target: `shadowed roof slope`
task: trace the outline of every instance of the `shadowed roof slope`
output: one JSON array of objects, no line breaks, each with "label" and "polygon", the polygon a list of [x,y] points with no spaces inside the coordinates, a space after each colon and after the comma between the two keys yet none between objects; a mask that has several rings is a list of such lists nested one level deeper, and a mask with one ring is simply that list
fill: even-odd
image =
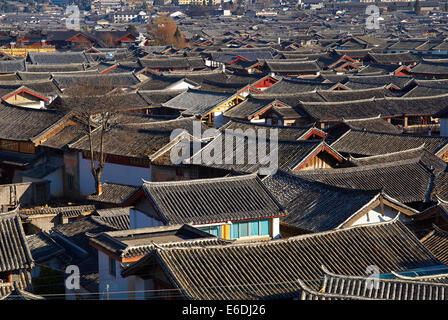
[{"label": "shadowed roof slope", "polygon": [[236,299],[258,299],[268,296],[293,292],[301,289],[298,278],[315,290],[319,290],[323,274],[322,265],[332,272],[342,274],[365,275],[367,266],[376,265],[381,273],[405,270],[421,267],[440,265],[440,263],[400,221],[392,220],[391,222],[354,227],[335,231],[295,237],[283,240],[202,248],[196,247],[186,248],[158,249],[150,253],[166,272],[174,286],[188,299],[215,299],[219,300]]},{"label": "shadowed roof slope", "polygon": [[12,140],[27,141],[34,140],[48,129],[63,120],[65,113],[54,110],[47,110],[27,108],[14,106],[4,103],[0,103],[0,138]]},{"label": "shadowed roof slope", "polygon": [[448,138],[444,137],[408,135],[396,134],[381,132],[376,132],[361,130],[357,130],[351,129],[337,140],[331,145],[337,152],[370,156],[390,153],[392,151],[403,151],[416,148],[423,146],[428,151],[436,155],[447,149],[448,145]]},{"label": "shadowed roof slope", "polygon": [[16,212],[8,212],[6,213],[0,213],[0,272],[8,272],[23,269],[29,269],[34,266],[34,262],[21,222],[20,218]]},{"label": "shadowed roof slope", "polygon": [[244,175],[231,177],[172,182],[144,182],[143,188],[147,196],[154,204],[159,215],[166,223],[173,224],[188,223],[199,224],[261,218],[283,215],[282,209],[256,175]]}]

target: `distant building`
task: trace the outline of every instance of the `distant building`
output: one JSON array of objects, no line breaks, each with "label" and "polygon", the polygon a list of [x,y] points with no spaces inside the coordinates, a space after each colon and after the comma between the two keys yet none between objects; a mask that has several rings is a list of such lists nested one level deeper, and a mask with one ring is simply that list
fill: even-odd
[{"label": "distant building", "polygon": [[120,12],[116,12],[112,15],[114,24],[115,23],[127,23],[137,21],[146,21],[148,17],[146,13],[147,12],[141,11],[140,12],[134,11],[118,11]]}]

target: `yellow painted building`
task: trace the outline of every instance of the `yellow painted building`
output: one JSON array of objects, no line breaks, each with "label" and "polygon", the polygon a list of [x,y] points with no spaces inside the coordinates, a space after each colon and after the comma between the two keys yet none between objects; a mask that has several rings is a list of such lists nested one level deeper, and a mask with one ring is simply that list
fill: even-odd
[{"label": "yellow painted building", "polygon": [[36,48],[27,47],[23,48],[0,48],[0,52],[2,52],[5,54],[13,56],[27,56],[28,52],[56,52],[56,48],[54,47]]}]

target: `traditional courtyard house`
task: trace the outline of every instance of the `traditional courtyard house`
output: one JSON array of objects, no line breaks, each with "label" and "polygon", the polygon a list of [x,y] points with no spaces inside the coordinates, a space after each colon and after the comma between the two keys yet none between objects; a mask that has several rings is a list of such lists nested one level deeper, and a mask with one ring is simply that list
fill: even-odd
[{"label": "traditional courtyard house", "polygon": [[[151,157],[172,142],[171,135],[178,129],[178,135],[184,134],[183,130],[193,136],[193,124],[199,121],[194,118],[183,118],[165,121],[149,121],[143,122],[140,116],[139,122],[129,122],[112,128],[104,137],[105,165],[102,176],[104,182],[141,186],[142,179],[149,181],[155,181],[167,179],[189,179],[191,172],[174,165],[169,166],[157,167],[151,165]],[[78,182],[76,189],[82,195],[90,195],[95,191],[93,178],[90,168],[90,148],[87,135],[69,145],[70,150],[75,151],[70,157],[70,161],[73,168],[72,173],[76,176],[72,179]],[[99,130],[93,134],[95,152],[99,152]],[[206,127],[201,124],[200,129],[202,134]],[[170,162],[169,156],[166,162]]]},{"label": "traditional courtyard house", "polygon": [[381,155],[362,158],[349,158],[349,161],[358,166],[351,168],[343,168],[336,170],[305,171],[296,173],[306,179],[320,182],[344,188],[364,190],[384,190],[385,193],[398,201],[418,210],[423,210],[434,204],[439,198],[446,202],[447,199],[447,190],[448,185],[445,180],[447,178],[446,169],[446,163],[431,153],[421,148],[417,148]]},{"label": "traditional courtyard house", "polygon": [[[256,175],[243,175],[231,177],[170,182],[144,182],[141,193],[128,203],[136,208],[131,214],[131,228],[144,228],[153,226],[179,224],[187,223],[199,229],[225,239],[247,239],[251,240],[259,238],[276,238],[280,235],[279,224],[279,218],[285,214],[282,208],[267,190]],[[184,208],[179,211],[179,207]]]},{"label": "traditional courtyard house", "polygon": [[364,276],[341,275],[330,272],[323,266],[324,276],[321,282],[321,288],[319,291],[311,289],[305,282],[300,281],[303,289],[293,294],[278,296],[276,298],[285,298],[305,300],[326,300],[330,299],[343,300],[410,300],[414,301],[419,300],[423,301],[428,300],[432,301],[437,300],[446,300],[445,293],[448,287],[444,282],[446,278],[446,274],[439,274],[431,275],[434,268],[436,272],[444,272],[443,266],[419,270],[391,272],[390,274],[381,275],[378,288],[368,289],[368,277]]},{"label": "traditional courtyard house", "polygon": [[431,116],[445,107],[448,99],[448,95],[438,95],[440,96],[399,98],[395,97],[373,98],[354,101],[328,102],[310,102],[300,101],[298,105],[294,108],[296,112],[302,115],[303,121],[316,122],[320,124],[322,128],[327,128],[333,124],[347,120],[377,117],[378,115],[395,125],[399,125],[409,132],[410,131],[425,132],[426,134],[433,128],[435,123]]},{"label": "traditional courtyard house", "polygon": [[316,61],[298,60],[294,60],[290,59],[286,60],[281,60],[277,59],[275,60],[265,60],[263,68],[267,72],[272,76],[278,75],[289,76],[317,75],[319,75],[321,70],[319,66]]},{"label": "traditional courtyard house", "polygon": [[265,113],[272,109],[274,106],[283,107],[287,106],[287,105],[277,100],[267,99],[263,99],[263,96],[259,97],[250,95],[244,101],[227,111],[223,114],[225,118],[250,122],[259,123],[268,123],[264,117]]},{"label": "traditional courtyard house", "polygon": [[433,79],[448,79],[448,59],[422,59],[424,60],[411,69],[410,73],[415,77]]},{"label": "traditional courtyard house", "polygon": [[323,131],[313,126],[302,127],[292,126],[287,126],[273,125],[261,123],[250,123],[243,121],[236,120],[232,119],[226,125],[221,128],[221,130],[241,130],[244,134],[244,132],[248,133],[247,130],[254,130],[253,132],[257,135],[259,130],[265,130],[268,139],[270,130],[277,130],[278,134],[278,139],[285,140],[322,140],[326,138],[326,133]]},{"label": "traditional courtyard house", "polygon": [[96,210],[92,215],[92,218],[95,220],[115,228],[118,230],[126,230],[130,229],[130,216],[132,207],[125,207],[123,203],[121,207],[114,207]]},{"label": "traditional courtyard house", "polygon": [[344,86],[354,90],[359,89],[377,88],[386,86],[387,89],[398,91],[408,86],[414,79],[411,77],[397,77],[393,75],[373,75],[371,76],[363,75],[348,76],[348,81],[344,82]]},{"label": "traditional courtyard house", "polygon": [[34,262],[19,216],[16,211],[0,212],[0,241],[2,245],[0,251],[0,297],[3,297],[13,291],[16,288],[30,290],[32,285],[30,271],[34,266]]},{"label": "traditional courtyard house", "polygon": [[402,133],[402,130],[383,119],[379,115],[376,117],[360,119],[354,119],[346,120],[331,127],[326,130],[330,138],[334,138],[336,139],[340,137],[348,131],[352,129],[357,130],[379,132],[390,133],[394,134],[398,134]]},{"label": "traditional courtyard house", "polygon": [[230,243],[230,241],[218,238],[208,233],[185,224],[183,225],[177,225],[106,232],[98,234],[90,238],[90,245],[94,248],[98,250],[98,265],[99,283],[100,299],[108,299],[140,300],[152,294],[145,291],[150,288],[163,289],[163,283],[154,282],[150,280],[146,281],[140,277],[134,276],[123,278],[120,273],[124,267],[139,260],[147,254],[156,248],[171,247],[178,247],[187,248],[193,246],[199,246],[204,247],[211,246],[224,245]]},{"label": "traditional courtyard house", "polygon": [[10,82],[6,84],[0,84],[0,99],[10,104],[24,107],[41,109],[50,104],[61,92],[57,86],[51,81],[46,80],[40,81],[26,82]]},{"label": "traditional courtyard house", "polygon": [[[107,62],[105,61],[113,62],[111,61],[120,62],[125,62],[131,60],[136,60],[136,56],[134,56],[134,52],[129,50],[126,48],[103,48],[91,47],[83,51],[86,55],[92,61],[100,61]],[[138,61],[132,61],[133,63],[138,64]]]},{"label": "traditional courtyard house", "polygon": [[53,74],[53,78],[57,86],[63,91],[68,88],[74,85],[80,81],[87,83],[91,82],[96,83],[106,81],[116,88],[127,89],[133,90],[134,86],[141,82],[133,72],[119,73],[110,73],[102,74],[94,73],[86,72],[88,73],[81,72],[79,73],[65,73]]},{"label": "traditional courtyard house", "polygon": [[29,52],[26,60],[32,64],[42,65],[51,64],[61,65],[62,64],[79,64],[84,63],[82,64],[87,64],[91,62],[86,55],[82,52],[55,52],[47,53],[33,52]]},{"label": "traditional courtyard house", "polygon": [[387,48],[387,53],[405,53],[409,52],[414,53],[418,53],[418,49],[417,48],[423,45],[427,42],[427,40],[419,39],[401,39],[401,40],[391,45]]},{"label": "traditional courtyard house", "polygon": [[262,65],[260,62],[256,61],[248,61],[241,57],[237,57],[237,59],[229,64],[226,65],[226,68],[238,74],[248,74],[261,73],[262,71]]},{"label": "traditional courtyard house", "polygon": [[226,93],[222,93],[207,91],[188,89],[188,90],[178,95],[172,99],[162,104],[163,108],[178,110],[179,113],[184,116],[193,116],[198,117],[210,126],[221,127],[225,122],[224,115],[222,114],[245,99],[236,94]]},{"label": "traditional courtyard house", "polygon": [[[48,110],[18,107],[2,102],[0,105],[0,119],[1,124],[0,137],[0,150],[2,161],[0,162],[1,172],[1,179],[2,183],[21,182],[20,172],[27,169],[34,168],[38,165],[44,165],[46,160],[48,165],[55,164],[51,159],[51,155],[48,154],[39,146],[45,141],[57,133],[70,123],[69,116],[62,112],[54,110]],[[58,177],[56,180],[52,180],[52,184],[59,184]]]},{"label": "traditional courtyard house", "polygon": [[206,67],[201,57],[163,57],[161,58],[153,58],[139,59],[139,62],[143,68],[157,72],[176,71],[184,70],[187,71],[192,71],[205,69]]},{"label": "traditional courtyard house", "polygon": [[339,90],[339,84],[330,83],[326,83],[319,79],[289,79],[285,77],[275,83],[264,90],[262,92],[263,95],[298,94],[315,91],[320,89],[323,90]]},{"label": "traditional courtyard house", "polygon": [[147,91],[178,91],[182,92],[188,89],[199,89],[200,85],[187,77],[179,79],[176,77],[169,77],[153,74],[147,77],[140,83],[135,86],[139,90]]},{"label": "traditional courtyard house", "polygon": [[205,65],[212,67],[221,67],[234,61],[239,57],[248,61],[273,60],[274,56],[271,49],[255,48],[252,49],[248,48],[237,49],[231,48],[227,50],[220,48],[221,51],[216,52],[212,52],[206,56]]},{"label": "traditional courtyard house", "polygon": [[327,231],[334,229],[345,228],[354,225],[383,222],[393,219],[401,213],[400,220],[407,222],[420,212],[399,202],[378,190],[360,190],[343,188],[327,185],[319,182],[309,181],[290,173],[279,171],[275,175],[264,178],[263,183],[286,209],[287,215],[280,219],[280,231],[283,237],[307,233]]},{"label": "traditional courtyard house", "polygon": [[423,245],[440,261],[445,264],[448,264],[447,251],[446,247],[448,243],[448,232],[439,227],[433,225],[428,233],[420,240]]},{"label": "traditional courtyard house", "polygon": [[93,194],[88,196],[87,198],[89,201],[94,203],[96,207],[110,208],[119,207],[123,207],[128,200],[136,193],[139,191],[139,186],[122,184],[106,182],[102,184],[102,193],[98,195],[99,194]]},{"label": "traditional courtyard house", "polygon": [[422,97],[427,96],[425,97],[433,96],[444,95],[448,93],[448,79],[429,80],[415,79],[414,82],[409,85],[408,92],[402,97]]},{"label": "traditional courtyard house", "polygon": [[123,31],[99,31],[95,33],[95,38],[98,39],[109,47],[128,47],[135,43],[137,38],[138,34],[133,32]]},{"label": "traditional courtyard house", "polygon": [[212,74],[204,78],[200,84],[201,89],[205,91],[210,91],[230,93],[237,93],[241,97],[246,97],[250,92],[254,92],[261,93],[261,90],[253,87],[252,83],[260,81],[260,75],[254,74],[250,75],[238,74],[234,73],[232,74],[228,74],[220,72]]},{"label": "traditional courtyard house", "polygon": [[[234,171],[242,173],[258,173],[266,176],[272,169],[275,173],[277,169],[298,171],[303,170],[314,170],[338,167],[345,163],[345,158],[321,139],[322,138],[318,131],[313,131],[310,127],[306,128],[281,127],[257,126],[255,130],[247,131],[234,131],[226,127],[222,130],[220,134],[198,152],[193,154],[191,158],[184,161],[201,170],[215,168],[217,175],[224,170],[229,173]],[[306,137],[305,131],[318,140],[289,138],[295,134],[299,136]],[[261,142],[260,129],[268,129],[265,134],[266,140]],[[275,143],[271,141],[274,133],[272,129],[278,130],[278,139]],[[212,155],[214,161],[205,160]],[[258,148],[266,148],[262,151]],[[261,153],[264,157],[260,158]]]},{"label": "traditional courtyard house", "polygon": [[338,56],[340,55],[326,55],[324,56],[320,56],[317,61],[320,66],[322,70],[332,70],[338,73],[353,72],[361,68],[362,64],[358,59],[350,57],[346,55]]},{"label": "traditional courtyard house", "polygon": [[53,75],[65,73],[72,73],[74,74],[84,72],[84,74],[91,74],[98,73],[97,69],[92,68],[82,63],[65,63],[63,64],[27,64],[27,68],[26,72],[20,72],[20,74],[24,75],[31,79],[44,77],[44,73],[47,73],[47,77],[44,79],[51,79]]},{"label": "traditional courtyard house", "polygon": [[400,65],[413,66],[418,63],[420,59],[415,55],[409,52],[397,53],[376,53],[372,52],[368,54],[367,60],[368,60],[376,64],[383,65]]},{"label": "traditional courtyard house", "polygon": [[375,132],[364,130],[351,129],[330,145],[337,151],[345,155],[349,154],[354,157],[362,157],[386,154],[391,152],[403,151],[424,146],[425,149],[444,160],[446,160],[448,149],[448,140],[446,137],[426,136],[408,135],[380,132]]},{"label": "traditional courtyard house", "polygon": [[24,223],[24,227],[27,233],[37,233],[41,231],[48,232],[53,228],[57,226],[62,225],[83,217],[92,213],[96,208],[92,205],[81,205],[77,206],[49,207],[33,207],[25,209],[20,209],[19,213],[21,218]]},{"label": "traditional courtyard house", "polygon": [[139,62],[122,62],[106,61],[102,61],[95,65],[95,66],[100,74],[111,73],[136,72],[134,73],[138,76],[141,72],[142,73],[144,69],[137,63]]},{"label": "traditional courtyard house", "polygon": [[23,71],[26,71],[26,64],[25,59],[20,59],[22,60],[4,60],[0,61],[0,74],[10,74]]},{"label": "traditional courtyard house", "polygon": [[[448,220],[448,203],[437,198],[437,203],[434,205],[422,211],[418,214],[413,217],[414,223],[410,226],[415,234],[421,239],[428,234],[428,230],[432,230],[436,234],[444,234],[444,232],[447,232]],[[440,230],[441,232],[436,232]],[[447,261],[442,261],[445,263]]]},{"label": "traditional courtyard house", "polygon": [[82,31],[71,30],[63,31],[49,31],[46,36],[46,41],[49,45],[53,45],[58,49],[85,48],[89,48],[92,46],[102,46],[104,45],[101,40],[90,34]]},{"label": "traditional courtyard house", "polygon": [[[122,277],[139,276],[144,279],[163,282],[164,288],[173,290],[164,292],[166,298],[181,296],[186,299],[234,300],[249,299],[268,299],[280,295],[284,298],[303,289],[303,282],[315,292],[321,290],[324,273],[322,266],[332,273],[365,277],[365,271],[368,266],[375,265],[379,268],[380,275],[418,269],[429,270],[442,267],[441,262],[433,256],[401,222],[395,219],[389,222],[350,227],[345,229],[295,237],[274,241],[243,244],[234,244],[204,248],[157,248],[139,261],[125,268],[121,273]],[[383,248],[375,251],[371,248]],[[271,286],[273,282],[280,285]],[[338,245],[327,245],[335,242]],[[197,262],[192,266],[191,261]],[[347,263],[349,256],[351,262]]]},{"label": "traditional courtyard house", "polygon": [[[268,88],[279,81],[280,80],[279,78],[268,75],[267,75],[251,84],[250,87],[253,88],[258,91],[261,92],[267,88]],[[242,94],[243,94],[243,92],[239,93]]]},{"label": "traditional courtyard house", "polygon": [[[305,116],[306,114],[298,108],[302,102],[306,102],[310,103],[315,102],[342,102],[373,98],[381,98],[393,95],[389,90],[384,87],[359,90],[320,90],[318,89],[310,92],[285,94],[264,94],[259,96],[260,99],[270,99],[278,101],[279,103],[266,111],[262,116],[265,118],[266,123],[278,123],[286,125],[297,125],[301,126],[311,123]],[[255,94],[253,97],[257,97]]]},{"label": "traditional courtyard house", "polygon": [[361,69],[357,72],[357,75],[362,75],[366,76],[373,75],[393,75],[397,77],[401,76],[406,77],[410,75],[410,68],[406,66],[402,65],[385,65],[373,64],[373,63]]},{"label": "traditional courtyard house", "polygon": [[[110,104],[111,112],[122,112],[140,114],[145,114],[149,113],[151,102],[142,94],[136,90],[125,92],[121,91],[120,88],[116,88],[110,92],[105,92]],[[52,102],[53,103],[48,107],[53,109],[66,110],[70,111],[72,108],[76,107],[76,103],[79,103],[80,98],[76,97],[72,97],[62,94]],[[101,105],[101,96],[97,97],[86,97],[86,98],[92,106]],[[137,119],[138,115],[136,115]]]}]

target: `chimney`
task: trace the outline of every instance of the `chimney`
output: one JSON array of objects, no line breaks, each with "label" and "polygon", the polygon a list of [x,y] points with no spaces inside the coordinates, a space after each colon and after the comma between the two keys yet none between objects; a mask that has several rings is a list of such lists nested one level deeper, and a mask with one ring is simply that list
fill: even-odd
[{"label": "chimney", "polygon": [[101,180],[98,184],[98,190],[97,195],[101,195],[103,190],[102,189],[102,184]]}]

